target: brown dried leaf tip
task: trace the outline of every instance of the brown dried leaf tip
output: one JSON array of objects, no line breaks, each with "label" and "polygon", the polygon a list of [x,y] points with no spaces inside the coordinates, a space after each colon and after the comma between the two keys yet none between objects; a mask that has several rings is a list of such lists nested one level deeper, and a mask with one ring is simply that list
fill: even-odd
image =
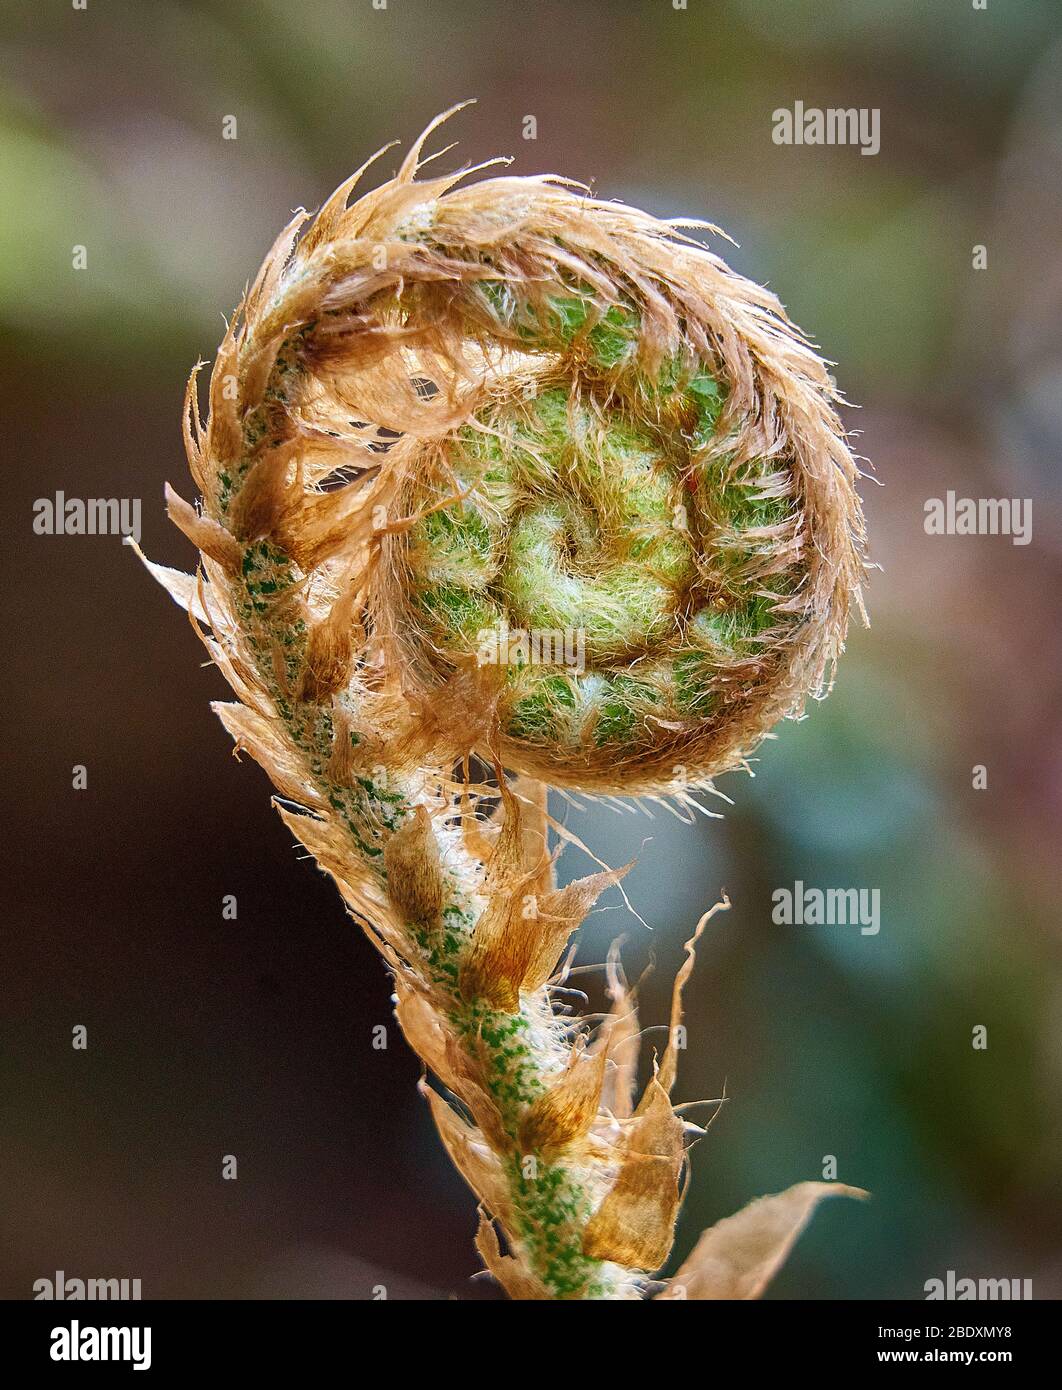
[{"label": "brown dried leaf tip", "polygon": [[[310,219],[300,212],[278,238],[218,348],[203,422],[193,373],[185,398],[184,435],[199,506],[166,489],[170,516],[201,553],[196,577],[148,565],[188,616],[238,700],[216,708],[237,746],[260,762],[287,803],[279,813],[336,886],[394,975],[397,1020],[431,1076],[422,1085],[446,1148],[482,1204],[478,1247],[487,1266],[513,1298],[644,1298],[672,1246],[691,1127],[672,1108],[685,983],[703,918],[675,987],[669,1042],[636,1104],[638,1017],[614,952],[606,965],[612,1010],[599,1024],[561,1012],[556,991],[573,931],[626,870],[606,867],[559,888],[553,874],[558,847],[582,842],[548,813],[547,787],[669,798],[688,808],[716,774],[742,764],[770,726],[824,690],[864,577],[862,514],[830,374],[776,300],[670,224],[616,203],[598,202],[558,177],[420,176],[432,122],[392,178],[351,203],[363,167]],[[707,1232],[666,1296],[754,1297],[781,1260],[825,1187],[805,1183]]]}]

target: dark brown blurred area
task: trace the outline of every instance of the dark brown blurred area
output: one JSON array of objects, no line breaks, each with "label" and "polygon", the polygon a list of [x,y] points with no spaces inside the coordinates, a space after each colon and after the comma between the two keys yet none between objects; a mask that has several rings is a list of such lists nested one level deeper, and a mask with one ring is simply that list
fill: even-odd
[{"label": "dark brown blurred area", "polygon": [[[188,569],[194,556],[163,516],[163,481],[189,495],[179,409],[188,368],[214,351],[228,313],[293,206],[315,207],[366,156],[468,95],[480,99],[447,130],[455,163],[514,153],[516,173],[555,171],[591,182],[597,195],[718,222],[741,244],[711,243],[741,271],[772,286],[832,360],[853,408],[844,414],[875,474],[863,485],[876,572],[868,597],[873,627],[853,633],[834,694],[764,748],[754,778],[728,778],[726,817],[686,827],[670,816],[563,808],[574,830],[611,864],[641,853],[627,888],[651,935],[614,899],[590,922],[580,960],[595,961],[623,933],[632,976],[654,960],[643,994],[645,1022],[660,1025],[685,934],[725,885],[735,906],[712,926],[688,992],[690,1037],[678,1099],[730,1097],[698,1148],[676,1252],[751,1197],[821,1174],[825,1154],[875,1198],[867,1207],[827,1204],[772,1290],[775,1297],[921,1298],[925,1280],[945,1274],[1032,1279],[1036,1298],[1062,1295],[1062,980],[1057,879],[1062,776],[1058,634],[1062,399],[1062,14],[1054,0],[928,6],[921,0],[692,0],[684,13],[665,3],[356,3],[90,3],[88,9],[4,6],[0,50],[0,317],[6,460],[3,476],[8,885],[0,954],[0,1296],[25,1299],[41,1276],[140,1277],[145,1297],[374,1297],[492,1298],[473,1248],[474,1202],[445,1158],[415,1087],[419,1067],[398,1036],[380,960],[271,809],[269,786],[208,710],[228,693],[183,616],[116,537],[34,535],[33,502],[55,495],[143,498],[143,548],[153,560]],[[881,889],[881,933],[773,925],[770,893],[795,880]],[[881,109],[881,152],[774,145],[770,113],[795,102]],[[1033,540],[926,535],[923,504],[952,489],[960,496],[1032,498]],[[223,1156],[237,1156],[238,1179],[222,1180]],[[971,1049],[975,1026],[988,1028],[988,1051]]]}]

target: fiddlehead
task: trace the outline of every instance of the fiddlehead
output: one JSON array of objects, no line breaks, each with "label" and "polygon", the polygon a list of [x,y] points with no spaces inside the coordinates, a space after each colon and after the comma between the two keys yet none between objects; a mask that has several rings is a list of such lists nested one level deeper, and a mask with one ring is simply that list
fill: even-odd
[{"label": "fiddlehead", "polygon": [[[629,1094],[633,1007],[612,964],[613,1016],[596,1033],[554,1018],[548,986],[569,935],[617,872],[608,869],[559,890],[553,884],[544,783],[601,792],[685,795],[743,759],[777,718],[796,712],[838,653],[862,572],[862,519],[827,371],[772,299],[670,225],[546,178],[420,178],[422,135],[396,177],[348,206],[358,175],[340,188],[305,231],[301,214],[275,244],[217,354],[204,428],[190,382],[185,433],[202,512],[170,494],[170,514],[202,551],[199,581],[152,568],[189,611],[241,703],[218,708],[227,727],[302,811],[280,813],[335,881],[395,975],[398,1021],[455,1105],[425,1088],[447,1149],[507,1238],[507,1255],[485,1218],[478,1244],[490,1267],[515,1297],[632,1297],[666,1256],[677,1211],[684,1128],[669,1104],[676,1052],[670,1043],[636,1109]],[[494,783],[472,781],[471,754],[498,773]]]}]

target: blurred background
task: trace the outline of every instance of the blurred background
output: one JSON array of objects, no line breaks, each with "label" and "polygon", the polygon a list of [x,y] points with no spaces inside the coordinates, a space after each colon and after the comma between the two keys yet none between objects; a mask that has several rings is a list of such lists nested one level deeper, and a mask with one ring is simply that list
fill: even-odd
[{"label": "blurred background", "polygon": [[[641,853],[626,888],[651,932],[611,898],[584,931],[581,961],[597,961],[621,934],[631,975],[656,962],[642,989],[644,1022],[662,1025],[684,937],[725,886],[734,908],[710,924],[687,995],[689,1034],[678,1099],[729,1097],[695,1155],[675,1256],[683,1257],[704,1225],[836,1162],[836,1177],[872,1189],[873,1202],[824,1206],[771,1291],[772,1298],[920,1298],[930,1277],[1032,1278],[1035,1297],[1062,1297],[1062,942],[1057,911],[1062,757],[1058,646],[1062,416],[1062,14],[1056,0],[741,0],[495,3],[491,0],[217,0],[0,5],[0,369],[6,412],[4,598],[8,898],[0,940],[0,1295],[25,1299],[41,1276],[140,1277],[145,1297],[369,1297],[494,1298],[476,1271],[474,1201],[450,1168],[415,1089],[418,1067],[396,1033],[381,963],[270,808],[265,775],[237,761],[207,702],[228,694],[182,616],[116,538],[35,536],[37,497],[142,497],[145,551],[187,569],[192,549],[163,517],[163,480],[190,493],[180,440],[179,405],[190,364],[213,353],[228,313],[293,207],[314,207],[369,153],[467,96],[479,101],[447,127],[458,161],[513,154],[515,173],[562,172],[658,214],[708,217],[741,244],[713,243],[740,271],[771,286],[831,359],[852,407],[845,419],[875,474],[863,484],[872,545],[871,631],[854,630],[833,696],[762,749],[755,775],[724,778],[721,821],[561,807],[571,827],[611,864]],[[881,931],[774,925],[770,893],[794,882],[881,890]],[[961,497],[1033,498],[1033,541],[925,535],[924,504],[952,489]],[[772,111],[810,106],[880,108],[881,152],[773,144]],[[238,1180],[221,1180],[226,1154],[238,1157]],[[371,1030],[383,1023],[391,1046],[374,1051]],[[569,849],[565,874],[587,871]]]}]

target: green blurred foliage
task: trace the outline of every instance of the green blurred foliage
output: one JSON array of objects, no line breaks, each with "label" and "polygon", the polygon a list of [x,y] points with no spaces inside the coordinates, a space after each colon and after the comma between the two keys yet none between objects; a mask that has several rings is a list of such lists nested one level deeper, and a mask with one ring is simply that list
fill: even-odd
[{"label": "green blurred foliage", "polygon": [[[2,55],[8,91],[0,110],[0,317],[11,357],[41,379],[71,373],[86,393],[166,389],[176,423],[182,369],[212,350],[227,314],[292,206],[314,204],[381,143],[410,139],[436,111],[472,95],[480,105],[454,121],[455,161],[513,152],[516,173],[551,169],[592,181],[597,194],[720,222],[742,245],[711,242],[743,272],[770,283],[829,355],[864,413],[845,416],[887,487],[866,487],[874,554],[885,566],[869,591],[874,628],[855,637],[832,696],[762,749],[754,778],[727,778],[727,818],[697,825],[565,810],[575,829],[612,863],[642,851],[628,888],[654,937],[617,906],[592,920],[583,958],[599,959],[612,936],[626,931],[635,975],[653,954],[658,964],[644,991],[647,1022],[660,1022],[684,933],[725,883],[735,907],[710,930],[688,997],[691,1041],[682,1076],[683,1098],[731,1096],[698,1148],[679,1246],[754,1196],[821,1173],[824,1154],[838,1155],[839,1177],[874,1191],[867,1208],[827,1205],[775,1287],[775,1296],[918,1297],[925,1279],[945,1272],[1031,1277],[1041,1297],[1059,1284],[1059,973],[1057,899],[1049,877],[1058,792],[1031,770],[1055,757],[1057,666],[1042,649],[1057,626],[1048,535],[1020,556],[994,540],[961,553],[923,535],[922,501],[947,486],[974,492],[1008,469],[994,410],[1005,409],[1010,433],[1034,424],[1018,381],[1004,398],[994,364],[1026,330],[1004,278],[1030,266],[1049,288],[1062,272],[1058,232],[1011,202],[1016,112],[1062,49],[1058,0],[995,0],[980,14],[965,0],[692,0],[681,14],[665,0],[634,4],[392,0],[385,12],[348,0],[117,4],[91,3],[83,15],[59,4],[7,10]],[[882,108],[882,151],[777,148],[770,140],[770,113],[794,102]],[[838,927],[779,928],[770,921],[771,890],[799,879],[809,884],[880,888],[883,920],[877,937]],[[970,268],[971,246],[989,240],[1001,290],[985,295]],[[1047,148],[1062,142],[1062,110],[1053,98],[1037,108]],[[971,790],[971,764],[989,765],[989,792]],[[88,246],[89,272],[71,272],[73,245]],[[538,142],[520,140],[524,114],[538,116]],[[136,459],[155,497],[162,467]],[[239,116],[238,140],[220,139],[225,114]],[[971,1049],[974,1025],[989,1027],[988,1051]],[[72,411],[64,433],[76,452],[79,422]]]}]

